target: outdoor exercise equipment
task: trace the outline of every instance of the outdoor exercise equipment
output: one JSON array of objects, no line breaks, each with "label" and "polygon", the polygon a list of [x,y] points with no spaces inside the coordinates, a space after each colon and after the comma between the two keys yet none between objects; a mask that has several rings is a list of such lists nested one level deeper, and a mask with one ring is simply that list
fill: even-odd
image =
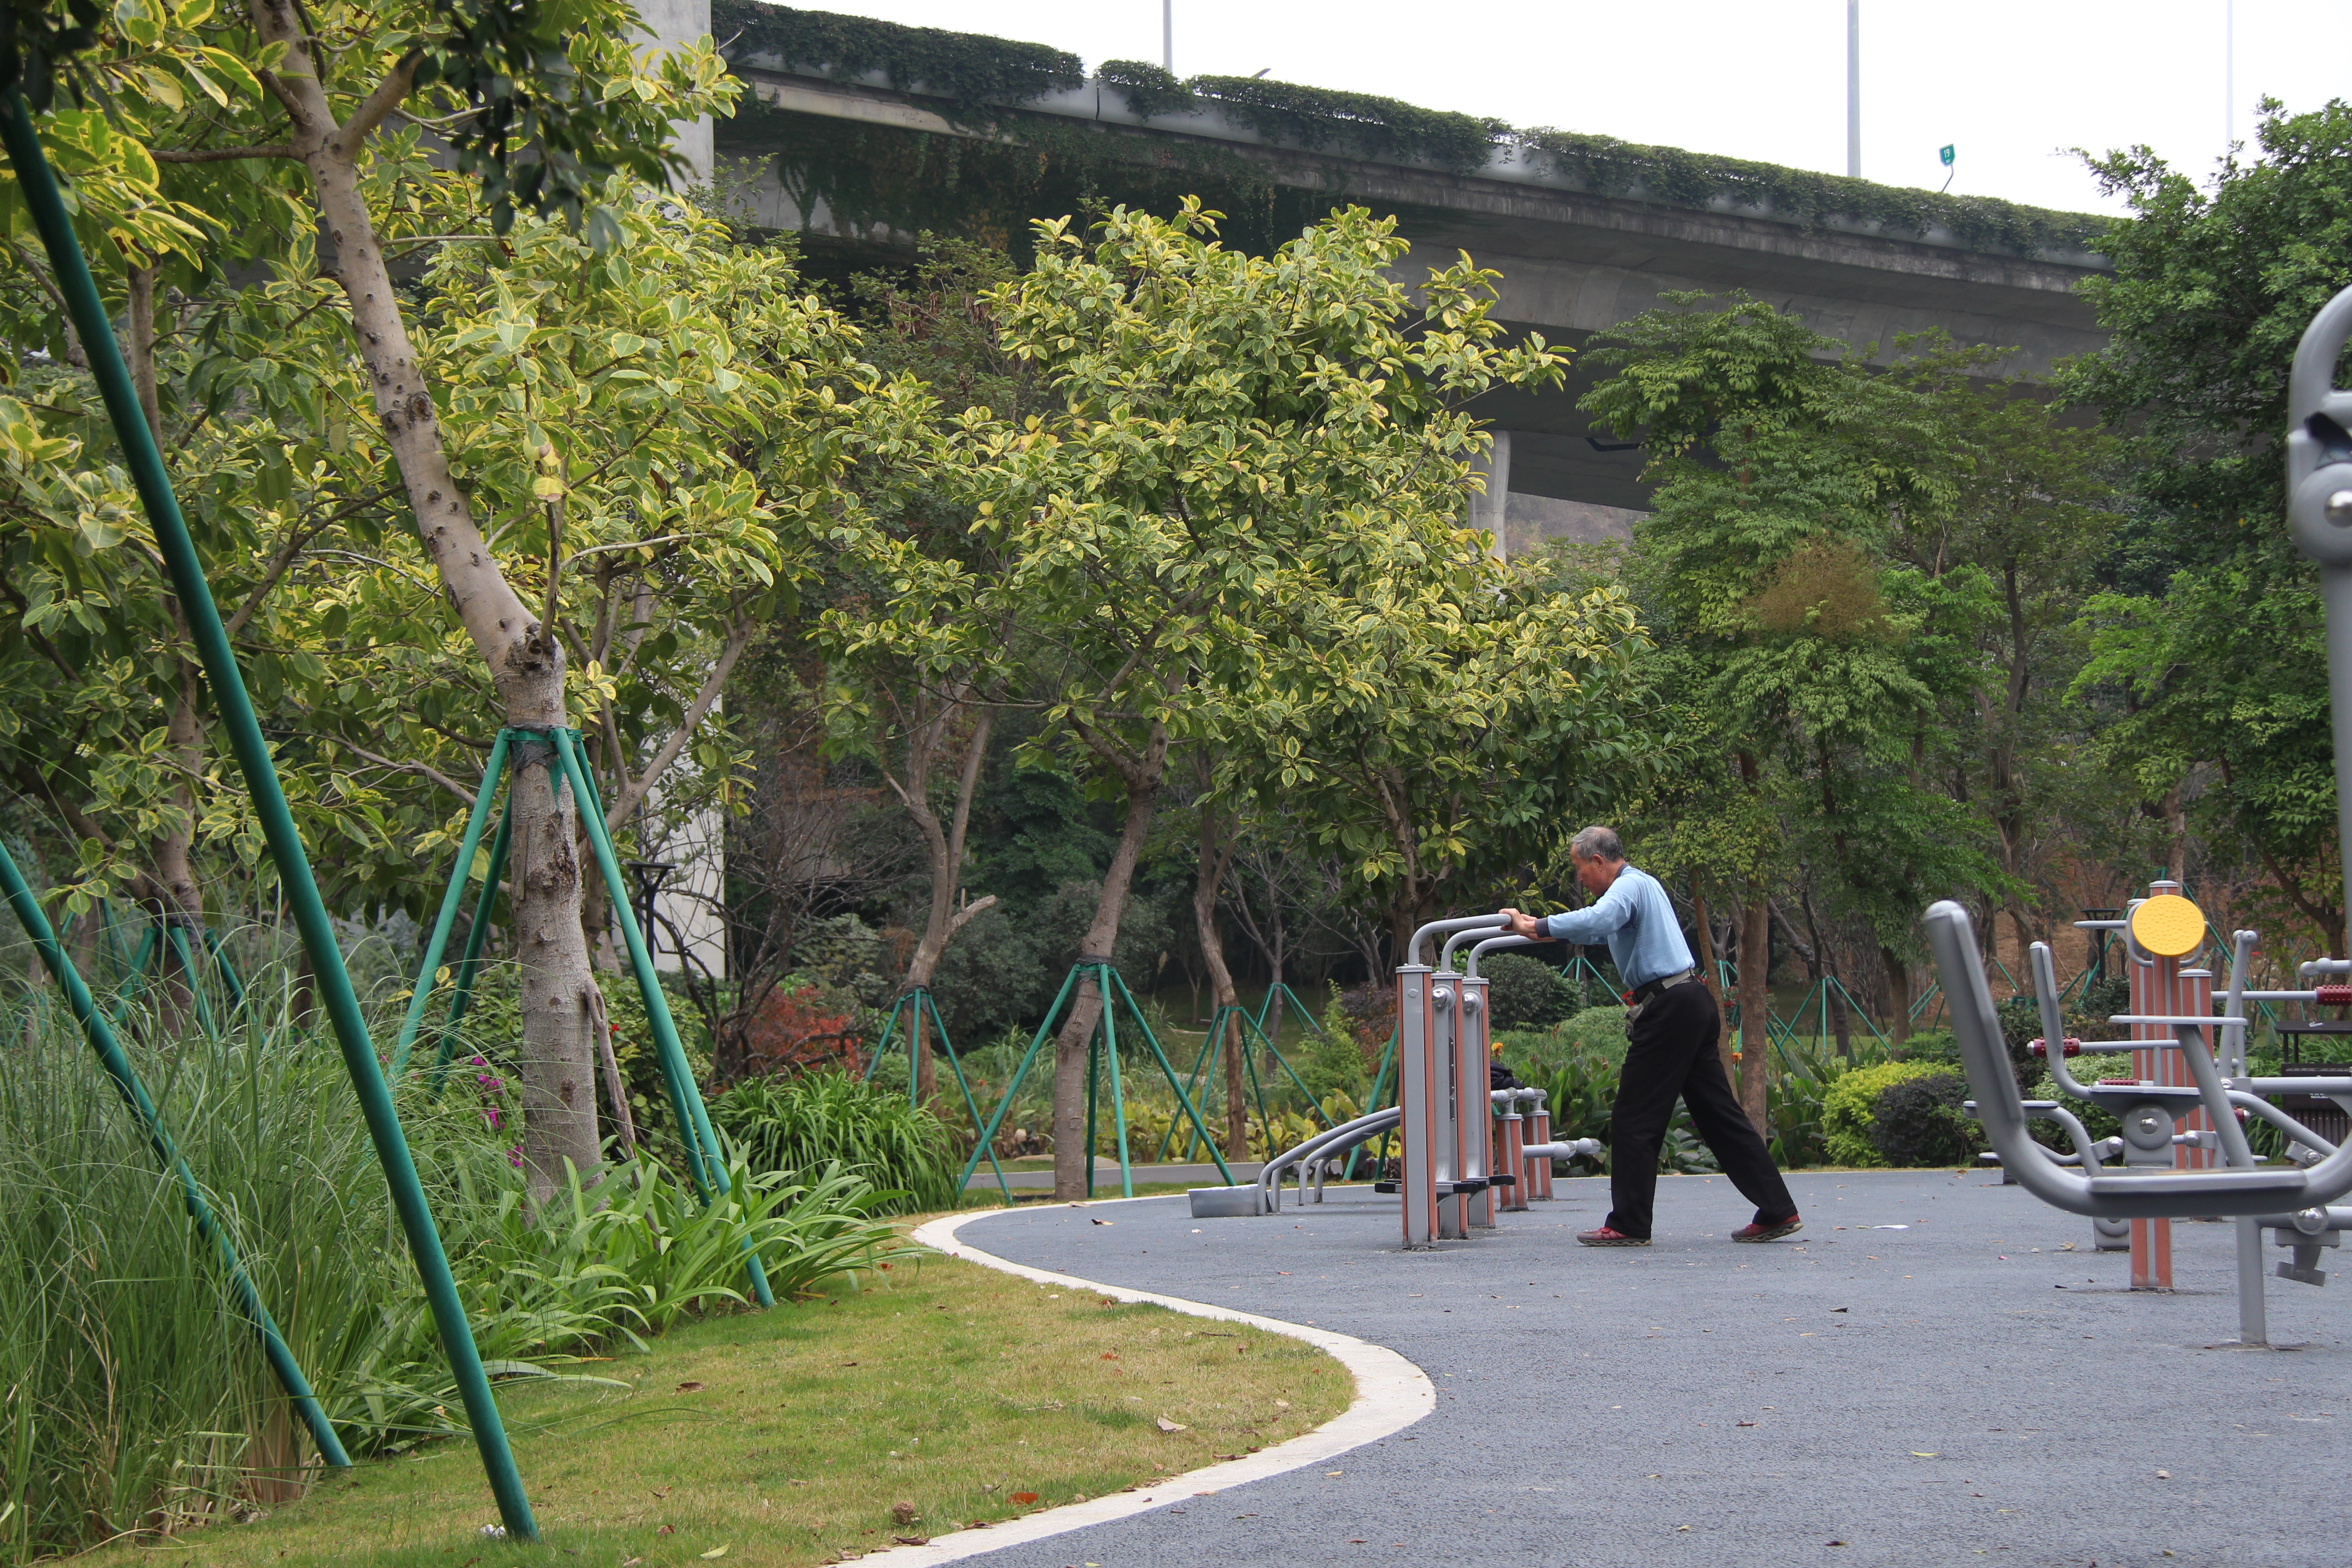
[{"label": "outdoor exercise equipment", "polygon": [[[2352,1078],[2309,1075],[2255,1079],[2246,1072],[2245,1033],[2249,1001],[2352,1005],[2352,987],[2326,985],[2294,992],[2257,992],[2247,987],[2255,933],[2233,932],[2229,991],[2219,1016],[2211,1011],[2210,973],[2163,967],[2198,951],[2206,937],[2204,917],[2172,886],[2158,883],[2122,920],[2134,1007],[2109,1021],[2134,1026],[2135,1082],[2080,1085],[2066,1069],[2057,996],[2045,944],[2033,947],[2049,1065],[2062,1089],[2117,1110],[2124,1126],[2126,1166],[2065,1168],[2024,1133],[2028,1111],[2009,1069],[1968,911],[1948,900],[1931,906],[1925,920],[1981,1121],[2006,1171],[2043,1202],[2095,1218],[2153,1222],[2185,1216],[2236,1216],[2242,1343],[2267,1342],[2260,1237],[2273,1231],[2294,1255],[2279,1275],[2319,1285],[2318,1256],[2352,1225],[2352,1208],[2333,1202],[2352,1190],[2352,1145],[2335,1145],[2265,1097],[2278,1093],[2320,1094],[2352,1108]],[[2304,332],[2292,363],[2286,457],[2289,531],[2299,550],[2320,566],[2337,787],[2339,841],[2352,844],[2352,394],[2334,386],[2334,371],[2352,336],[2352,288],[2324,305]],[[2241,1124],[2241,1113],[2267,1120],[2306,1152],[2292,1162],[2266,1166],[2254,1158]],[[2169,1277],[2150,1229],[2147,1265],[2135,1246],[2135,1283]],[[2188,1081],[2160,1082],[2151,1068],[2156,1053],[2175,1051]],[[2304,966],[2304,974],[2341,973],[2347,960]],[[2352,910],[2352,856],[2343,858],[2347,910]],[[2208,1124],[2175,1131],[2200,1112]],[[2225,1169],[2200,1158],[2218,1152]]]},{"label": "outdoor exercise equipment", "polygon": [[[1417,1249],[1496,1226],[1498,1209],[1524,1209],[1530,1199],[1549,1198],[1551,1161],[1598,1152],[1598,1140],[1552,1142],[1541,1090],[1490,1089],[1491,1034],[1486,978],[1477,973],[1477,959],[1490,952],[1536,944],[1531,939],[1492,934],[1508,924],[1499,913],[1433,922],[1414,933],[1397,979],[1400,1013],[1396,1056],[1401,1079],[1399,1103],[1319,1132],[1267,1160],[1253,1187],[1237,1192],[1199,1187],[1190,1194],[1194,1217],[1278,1214],[1285,1173],[1297,1178],[1303,1201],[1321,1202],[1322,1182],[1339,1160],[1372,1140],[1401,1132],[1398,1178],[1374,1184],[1377,1191],[1401,1194],[1405,1246]],[[1427,941],[1447,935],[1435,969],[1419,963]],[[1473,942],[1458,973],[1453,968],[1455,952],[1466,942]],[[1517,1107],[1533,1102],[1533,1117],[1523,1117]]]},{"label": "outdoor exercise equipment", "polygon": [[[903,1016],[907,1021],[906,1040],[909,1105],[919,1105],[921,1058],[927,1047],[925,1019],[935,1032],[938,1047],[950,1064],[975,1128],[982,1124],[981,1113],[933,995],[927,986],[913,986],[901,991],[893,1002],[879,1037],[865,1070],[862,1080],[870,1083],[879,1064],[889,1051]],[[1008,1181],[992,1149],[986,1154],[1008,1207],[1014,1203]]]},{"label": "outdoor exercise equipment", "polygon": [[[2254,933],[2237,932],[2231,980],[2223,1015],[2117,1015],[2110,1022],[2168,1028],[2175,1037],[2138,1047],[2178,1051],[2191,1085],[2166,1085],[2147,1079],[2081,1085],[2065,1068],[2063,1048],[2049,1055],[2054,1079],[2067,1093],[2116,1111],[2123,1125],[2124,1166],[2104,1166],[2077,1124],[2074,1168],[2029,1138],[2027,1120],[2062,1108],[2021,1100],[1977,953],[1972,924],[1965,909],[1948,900],[1931,906],[1926,917],[1928,939],[1952,1006],[1954,1029],[1975,1098],[1971,1104],[2004,1168],[2026,1190],[2054,1206],[2095,1218],[2137,1220],[2213,1215],[2238,1218],[2241,1342],[2266,1343],[2260,1249],[2262,1232],[2276,1232],[2294,1251],[2294,1264],[2280,1268],[2282,1277],[2320,1283],[2317,1252],[2352,1222],[2352,1209],[2333,1203],[2352,1189],[2352,1150],[2332,1148],[2263,1097],[2295,1083],[2352,1097],[2352,1079],[2255,1079],[2245,1075],[2242,1011]],[[2321,1155],[2312,1165],[2264,1165],[2251,1152],[2237,1111],[2263,1117]],[[2225,1168],[2179,1166],[2176,1151],[2208,1149],[2200,1129],[2174,1130],[2190,1110],[2205,1112]],[[2059,1039],[2055,982],[2046,943],[2032,946],[2045,1028]],[[2271,993],[2273,1000],[2317,999],[2300,993]]]},{"label": "outdoor exercise equipment", "polygon": [[[1473,1199],[1486,1215],[1483,1195],[1492,1184],[1489,1167],[1493,1133],[1485,978],[1452,971],[1453,953],[1462,942],[1507,929],[1507,917],[1490,913],[1431,922],[1414,932],[1407,947],[1407,962],[1398,967],[1400,1162],[1398,1181],[1404,1247],[1425,1249],[1440,1239],[1465,1237],[1473,1222]],[[1422,962],[1427,942],[1441,934],[1447,937],[1435,968]],[[1572,1152],[1597,1152],[1598,1142],[1580,1140]],[[1545,1128],[1538,1131],[1538,1145],[1551,1146]]]},{"label": "outdoor exercise equipment", "polygon": [[1092,984],[1099,1008],[1087,1041],[1086,1139],[1087,1196],[1094,1195],[1101,1081],[1106,1062],[1122,1196],[1133,1196],[1133,1179],[1118,1042],[1117,1011],[1123,1006],[1133,1027],[1140,1034],[1184,1114],[1208,1151],[1228,1186],[1235,1184],[1233,1173],[1122,977],[1108,955],[1083,954],[1076,962],[1008,1082],[999,1104],[990,1117],[957,1183],[960,1193],[969,1182],[984,1154],[992,1160],[992,1142],[1038,1052],[1064,1014],[1066,1004],[1076,1006],[1086,984]]},{"label": "outdoor exercise equipment", "polygon": [[[724,1152],[715,1133],[639,924],[608,832],[600,796],[579,755],[579,731],[564,728],[540,730],[509,726],[496,735],[461,838],[457,860],[425,952],[390,1066],[395,1079],[404,1072],[435,991],[446,942],[499,787],[514,767],[544,766],[567,784],[614,908],[646,1014],[657,1061],[691,1181],[705,1206],[727,1197],[731,1188]],[[502,879],[512,812],[511,793],[488,863],[466,953],[455,974],[448,1018],[439,1034],[430,1089],[437,1097],[478,972],[481,945]],[[597,1047],[618,1122],[633,1144],[624,1085],[607,1031],[598,1028]],[[775,1303],[757,1250],[746,1247],[746,1269],[754,1298],[762,1308]]]},{"label": "outdoor exercise equipment", "polygon": [[[318,991],[336,1036],[457,1385],[476,1445],[509,1538],[536,1539],[536,1525],[496,1405],[341,952],[220,617],[163,466],[25,100],[12,84],[0,103],[0,137],[115,432],[206,679],[313,968]],[[99,1049],[94,1010],[81,1019]]]}]

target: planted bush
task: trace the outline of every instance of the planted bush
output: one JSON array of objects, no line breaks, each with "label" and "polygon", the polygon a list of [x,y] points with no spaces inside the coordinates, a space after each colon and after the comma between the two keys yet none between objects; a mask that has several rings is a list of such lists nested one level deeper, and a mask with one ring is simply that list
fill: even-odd
[{"label": "planted bush", "polygon": [[1986,1144],[1979,1128],[1960,1108],[1969,1095],[1964,1079],[1949,1071],[1938,1071],[1897,1081],[1881,1091],[1874,1107],[1869,1139],[1885,1164],[1899,1168],[1966,1164]]},{"label": "planted bush", "polygon": [[742,1079],[709,1101],[713,1125],[740,1144],[751,1169],[763,1173],[794,1173],[803,1179],[833,1163],[873,1184],[879,1214],[954,1208],[961,1161],[945,1127],[930,1111],[858,1080],[845,1070],[825,1068],[792,1077]]},{"label": "planted bush", "polygon": [[[307,1433],[288,1412],[214,1253],[197,1237],[180,1195],[62,1010],[46,1009],[36,1025],[0,1016],[0,1534],[16,1560],[69,1553],[108,1536],[173,1531],[298,1495],[318,1471]],[[496,1378],[567,1376],[566,1365],[616,1341],[640,1344],[687,1314],[733,1307],[743,1300],[745,1247],[757,1248],[780,1300],[892,1257],[898,1241],[863,1176],[820,1165],[794,1177],[735,1164],[731,1199],[710,1207],[659,1164],[611,1169],[584,1194],[577,1179],[538,1215],[529,1215],[513,1149],[516,1092],[490,1063],[463,1059],[443,1100],[425,1100],[415,1078],[401,1085],[403,1120],[484,1363]],[[220,1038],[190,1032],[159,1051],[135,1043],[165,1037],[153,1018],[134,1018],[122,1033],[166,1124],[347,1448],[362,1457],[462,1430],[462,1408],[341,1063],[287,1017],[285,975],[263,973],[247,987],[255,1002],[241,1028]]]},{"label": "planted bush", "polygon": [[1501,952],[1484,961],[1480,973],[1489,978],[1488,1003],[1493,1029],[1542,1029],[1564,1021],[1577,1011],[1577,994],[1550,965],[1527,956]]},{"label": "planted bush", "polygon": [[1928,1062],[1895,1061],[1858,1068],[1840,1074],[1831,1082],[1823,1098],[1822,1122],[1824,1150],[1831,1163],[1841,1166],[1880,1167],[1887,1163],[1872,1137],[1879,1097],[1896,1083],[1950,1072],[1948,1068]]}]

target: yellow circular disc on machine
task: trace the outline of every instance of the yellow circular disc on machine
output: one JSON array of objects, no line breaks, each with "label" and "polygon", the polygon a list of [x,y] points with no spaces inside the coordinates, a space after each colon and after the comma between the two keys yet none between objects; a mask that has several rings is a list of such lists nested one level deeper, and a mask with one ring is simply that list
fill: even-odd
[{"label": "yellow circular disc on machine", "polygon": [[2129,917],[2130,933],[2136,944],[2151,956],[2181,958],[2197,952],[2206,939],[2207,918],[2193,902],[2181,895],[2163,894],[2150,898],[2137,905]]}]

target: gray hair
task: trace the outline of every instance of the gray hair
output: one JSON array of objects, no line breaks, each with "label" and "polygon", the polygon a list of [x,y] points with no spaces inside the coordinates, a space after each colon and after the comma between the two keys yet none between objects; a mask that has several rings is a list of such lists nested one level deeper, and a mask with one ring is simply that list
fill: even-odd
[{"label": "gray hair", "polygon": [[1597,858],[1606,861],[1622,861],[1625,858],[1622,841],[1614,829],[1602,826],[1595,825],[1587,826],[1577,833],[1570,841],[1570,849],[1572,858],[1580,859]]}]

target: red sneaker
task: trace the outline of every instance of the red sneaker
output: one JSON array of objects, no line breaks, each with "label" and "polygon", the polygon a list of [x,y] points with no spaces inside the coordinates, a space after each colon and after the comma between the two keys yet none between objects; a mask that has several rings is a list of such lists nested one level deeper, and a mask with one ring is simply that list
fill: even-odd
[{"label": "red sneaker", "polygon": [[1628,1236],[1605,1225],[1596,1229],[1577,1234],[1576,1239],[1580,1244],[1589,1247],[1646,1247],[1651,1245],[1651,1237]]},{"label": "red sneaker", "polygon": [[1798,1232],[1802,1228],[1801,1216],[1793,1215],[1783,1221],[1769,1224],[1759,1222],[1750,1224],[1732,1233],[1732,1239],[1737,1242],[1750,1243],[1770,1242]]}]

